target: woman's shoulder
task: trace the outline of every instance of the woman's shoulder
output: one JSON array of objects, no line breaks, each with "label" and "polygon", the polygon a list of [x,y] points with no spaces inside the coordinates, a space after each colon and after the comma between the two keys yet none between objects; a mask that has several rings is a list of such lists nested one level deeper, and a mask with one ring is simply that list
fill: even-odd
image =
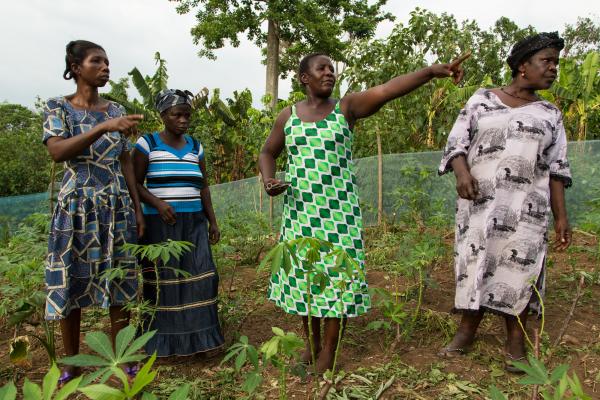
[{"label": "woman's shoulder", "polygon": [[69,104],[68,103],[65,97],[66,96],[54,96],[56,97],[52,97],[45,100],[44,105],[46,109],[51,110],[58,108],[64,108],[65,104]]}]

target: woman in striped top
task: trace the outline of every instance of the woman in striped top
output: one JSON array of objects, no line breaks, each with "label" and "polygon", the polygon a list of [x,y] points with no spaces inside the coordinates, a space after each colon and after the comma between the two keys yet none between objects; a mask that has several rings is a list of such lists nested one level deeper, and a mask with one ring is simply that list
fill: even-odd
[{"label": "woman in striped top", "polygon": [[[157,356],[188,355],[207,352],[221,347],[224,341],[218,321],[217,306],[218,276],[209,245],[218,242],[220,235],[205,174],[204,150],[200,142],[185,133],[189,127],[192,109],[191,92],[170,89],[162,92],[156,97],[156,105],[164,124],[164,131],[144,135],[137,141],[133,154],[135,173],[146,220],[146,232],[142,240],[146,244],[163,242],[168,239],[191,241],[195,246],[190,252],[183,254],[179,261],[171,260],[168,267],[159,269],[159,301],[154,318],[148,329],[157,330],[156,335],[146,344],[146,351],[150,354],[156,351]],[[144,298],[155,304],[157,290],[154,268],[149,265],[144,267]],[[190,274],[184,277],[174,269],[183,270]]]}]

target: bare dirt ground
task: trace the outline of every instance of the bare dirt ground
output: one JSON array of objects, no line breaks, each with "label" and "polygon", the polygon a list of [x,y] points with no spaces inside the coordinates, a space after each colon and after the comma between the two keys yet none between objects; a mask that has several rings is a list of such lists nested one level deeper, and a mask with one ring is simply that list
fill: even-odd
[{"label": "bare dirt ground", "polygon": [[[336,386],[336,393],[372,393],[387,382],[392,384],[378,398],[385,399],[485,399],[489,385],[494,384],[508,394],[510,399],[527,398],[531,390],[515,383],[521,377],[503,371],[503,349],[505,332],[502,319],[494,315],[487,315],[479,330],[477,340],[468,355],[447,360],[439,358],[436,353],[447,341],[459,319],[458,315],[449,314],[453,304],[454,282],[451,260],[447,259],[433,267],[431,279],[437,283],[426,288],[421,317],[411,338],[394,343],[394,332],[375,331],[366,329],[370,322],[382,319],[381,313],[375,309],[365,316],[350,321],[343,341],[339,364],[344,373]],[[600,325],[600,287],[596,284],[584,286],[582,296],[560,346],[550,349],[569,311],[578,283],[574,269],[591,272],[600,268],[590,253],[580,249],[595,247],[594,237],[575,233],[573,250],[567,253],[550,253],[545,304],[545,335],[542,341],[542,351],[551,366],[568,363],[582,382],[587,393],[595,399],[600,399]],[[257,273],[254,267],[240,267],[234,276],[232,290],[227,296],[224,325],[228,346],[242,334],[257,346],[272,337],[271,326],[301,334],[300,318],[287,315],[265,299],[268,277],[266,273]],[[158,361],[159,374],[153,389],[167,391],[184,382],[191,382],[197,399],[236,398],[241,395],[241,381],[234,376],[231,368],[220,365],[222,354],[211,359],[188,357]],[[30,366],[14,368],[8,360],[8,342],[14,333],[3,323],[0,333],[0,383],[15,376],[19,382],[25,377],[39,382],[47,369],[47,358],[43,349],[34,340]],[[87,310],[83,318],[82,339],[85,332],[94,329],[108,330],[108,320],[100,310]],[[391,285],[390,275],[374,266],[368,266],[367,278],[371,287],[385,287]],[[278,398],[276,370],[268,370],[259,397]],[[306,398],[311,384],[291,376],[288,391],[288,398]],[[527,330],[532,336],[533,328],[541,328],[541,321],[531,318]],[[228,289],[230,278],[225,270],[222,274],[222,288]],[[23,333],[39,331],[36,327],[26,327]]]}]

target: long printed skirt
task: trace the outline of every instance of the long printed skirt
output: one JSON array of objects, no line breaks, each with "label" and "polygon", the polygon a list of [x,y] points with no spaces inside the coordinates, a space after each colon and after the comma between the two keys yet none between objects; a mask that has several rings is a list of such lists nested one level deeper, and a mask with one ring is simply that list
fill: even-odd
[{"label": "long printed skirt", "polygon": [[[170,261],[167,268],[159,268],[159,303],[153,318],[148,316],[148,330],[158,330],[146,345],[145,350],[149,355],[156,351],[158,357],[177,355],[189,355],[219,348],[225,343],[219,324],[217,306],[217,297],[219,280],[209,244],[207,220],[203,212],[193,213],[177,213],[177,222],[173,226],[164,223],[158,215],[145,215],[146,225],[146,233],[143,240],[146,244],[163,242],[169,239],[188,241],[194,244],[193,249],[183,254],[179,261],[174,259]],[[156,277],[154,268],[145,260],[143,271],[144,282],[143,289],[144,299],[149,301],[151,306],[156,305]],[[185,270],[189,275],[183,276],[173,269]]]}]

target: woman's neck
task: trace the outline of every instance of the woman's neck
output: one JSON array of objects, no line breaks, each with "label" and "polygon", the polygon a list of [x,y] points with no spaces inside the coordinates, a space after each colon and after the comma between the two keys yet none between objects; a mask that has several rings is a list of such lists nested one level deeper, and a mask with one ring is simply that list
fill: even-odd
[{"label": "woman's neck", "polygon": [[309,107],[314,108],[318,108],[326,104],[330,104],[331,102],[331,98],[329,97],[321,97],[313,95],[309,93],[308,95],[307,93],[306,103]]},{"label": "woman's neck", "polygon": [[539,99],[536,93],[536,90],[526,83],[518,79],[516,79],[511,82],[512,83],[505,88],[510,91],[509,93],[514,96],[521,99],[534,101]]},{"label": "woman's neck", "polygon": [[100,104],[100,97],[98,93],[98,88],[85,84],[78,84],[77,89],[74,95],[72,95],[70,100],[72,104],[79,108],[92,109],[97,108]]},{"label": "woman's neck", "polygon": [[171,132],[166,129],[165,129],[160,133],[162,141],[165,143],[172,146],[178,145],[186,142],[183,134],[176,134]]}]

